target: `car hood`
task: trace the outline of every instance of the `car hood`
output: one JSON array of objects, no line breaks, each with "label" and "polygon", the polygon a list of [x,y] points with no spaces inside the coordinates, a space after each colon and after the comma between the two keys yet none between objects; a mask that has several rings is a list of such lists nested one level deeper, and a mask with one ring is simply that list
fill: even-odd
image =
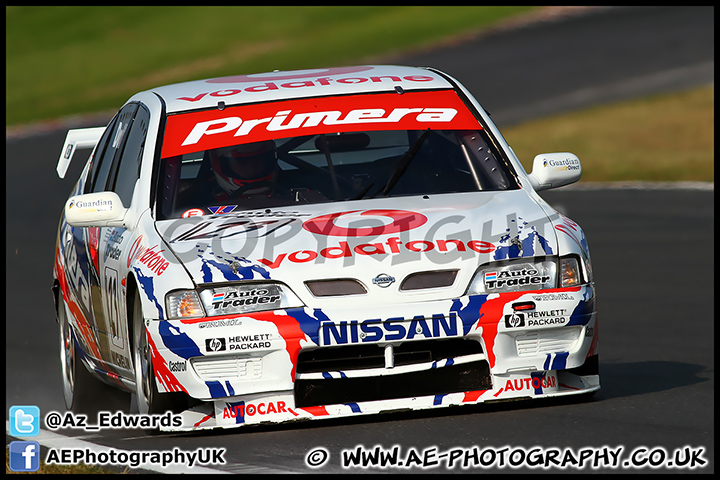
[{"label": "car hood", "polygon": [[392,278],[399,282],[412,273],[447,270],[458,271],[455,287],[462,293],[479,265],[496,260],[557,254],[557,240],[551,224],[542,208],[523,190],[465,193],[418,197],[401,197],[311,205],[160,221],[157,226],[159,232],[196,284],[267,279],[290,284],[299,296],[309,293],[302,285],[305,281],[351,278],[370,288]]}]

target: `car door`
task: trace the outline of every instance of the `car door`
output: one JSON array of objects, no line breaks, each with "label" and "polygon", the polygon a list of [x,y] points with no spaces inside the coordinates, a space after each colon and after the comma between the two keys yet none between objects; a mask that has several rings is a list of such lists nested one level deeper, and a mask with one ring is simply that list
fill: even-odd
[{"label": "car door", "polygon": [[[63,219],[61,226],[61,237],[63,241],[63,254],[66,267],[65,276],[67,282],[70,301],[74,304],[73,321],[83,352],[102,364],[102,357],[100,353],[98,331],[93,306],[94,301],[91,294],[90,285],[92,274],[93,256],[91,252],[91,246],[97,237],[98,231],[80,227],[71,226]],[[94,181],[103,169],[102,167],[112,161],[112,155],[105,161],[105,154],[111,138],[115,136],[118,123],[118,114],[109,123],[97,144],[91,157],[87,172],[81,179],[73,194],[78,194],[92,192]]]},{"label": "car door", "polygon": [[[100,288],[102,295],[102,324],[98,325],[104,356],[122,371],[128,374],[132,371],[131,353],[129,347],[126,308],[126,276],[127,266],[122,264],[120,259],[127,256],[122,254],[128,249],[134,234],[124,227],[104,227],[99,237],[98,268]],[[147,136],[150,113],[144,105],[138,104],[121,148],[117,153],[105,187],[106,191],[113,191],[118,194],[125,208],[131,208],[134,190],[139,176],[141,160]]]},{"label": "car door", "polygon": [[[76,288],[79,293],[79,306],[87,321],[87,325],[80,325],[79,329],[86,345],[85,351],[99,361],[99,367],[108,370],[115,370],[108,363],[114,363],[108,355],[108,339],[105,333],[107,322],[104,311],[101,285],[100,244],[106,229],[98,227],[75,227],[67,225],[70,240],[66,250],[69,277],[77,286],[71,284],[71,288]],[[114,163],[125,142],[126,136],[130,123],[137,108],[137,104],[129,104],[122,108],[110,123],[97,145],[90,164],[82,193],[92,193],[105,191],[112,173]]]}]

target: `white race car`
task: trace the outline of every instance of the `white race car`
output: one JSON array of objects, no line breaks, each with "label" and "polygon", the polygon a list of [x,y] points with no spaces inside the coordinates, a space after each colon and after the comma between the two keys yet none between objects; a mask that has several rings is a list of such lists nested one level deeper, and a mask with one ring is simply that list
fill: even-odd
[{"label": "white race car", "polygon": [[96,383],[79,380],[88,373],[135,395],[139,413],[175,412],[182,420],[162,429],[182,431],[434,408],[494,401],[593,393],[600,388],[595,293],[588,247],[581,227],[549,206],[536,192],[578,181],[582,173],[579,159],[571,153],[538,154],[529,175],[471,92],[451,77],[434,69],[393,66],[360,66],[221,77],[160,87],[133,95],[106,127],[69,130],[56,171],[63,178],[76,149],[95,147],[64,208],[57,235],[53,287],[59,325],[65,401],[68,409],[95,393]]}]

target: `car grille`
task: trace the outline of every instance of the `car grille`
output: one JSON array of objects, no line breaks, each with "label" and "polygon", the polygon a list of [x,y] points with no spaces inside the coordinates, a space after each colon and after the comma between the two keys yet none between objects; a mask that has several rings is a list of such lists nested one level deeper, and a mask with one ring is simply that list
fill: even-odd
[{"label": "car grille", "polygon": [[479,342],[473,339],[454,338],[451,339],[411,341],[395,346],[373,344],[322,348],[302,351],[299,355],[295,385],[295,402],[297,407],[304,407],[442,394],[488,389],[492,387],[488,364]]},{"label": "car grille", "polygon": [[403,281],[399,289],[405,291],[433,288],[450,287],[454,282],[459,270],[448,270],[446,271],[420,272],[409,275]]},{"label": "car grille", "polygon": [[[357,295],[363,295],[368,293],[366,288],[359,280],[351,278],[339,278],[335,279],[311,280],[305,282],[306,286],[315,297],[327,297]],[[409,291],[448,287],[453,286],[458,270],[443,270],[439,271],[416,272],[409,275],[401,282],[399,289],[402,291]]]},{"label": "car grille", "polygon": [[355,295],[361,295],[367,293],[367,291],[363,285],[358,281],[354,279],[331,279],[329,280],[324,280],[306,281],[305,284],[314,296],[321,297]]}]

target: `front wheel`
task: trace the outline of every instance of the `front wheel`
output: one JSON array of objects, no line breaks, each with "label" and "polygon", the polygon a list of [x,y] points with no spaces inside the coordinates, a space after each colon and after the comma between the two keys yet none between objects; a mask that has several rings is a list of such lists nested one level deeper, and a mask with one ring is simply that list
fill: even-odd
[{"label": "front wheel", "polygon": [[129,319],[133,334],[133,356],[136,390],[136,399],[138,412],[142,414],[162,414],[169,410],[177,412],[183,410],[174,393],[159,393],[157,388],[155,375],[153,366],[152,349],[148,341],[148,334],[145,328],[141,302],[138,291],[136,290],[132,302]]},{"label": "front wheel", "polygon": [[132,314],[133,342],[134,348],[133,357],[136,389],[137,405],[139,413],[143,414],[156,413],[157,404],[156,399],[158,395],[157,388],[155,384],[154,370],[152,364],[152,353],[147,338],[147,333],[145,329],[141,303],[138,293],[136,291],[132,305]]}]

